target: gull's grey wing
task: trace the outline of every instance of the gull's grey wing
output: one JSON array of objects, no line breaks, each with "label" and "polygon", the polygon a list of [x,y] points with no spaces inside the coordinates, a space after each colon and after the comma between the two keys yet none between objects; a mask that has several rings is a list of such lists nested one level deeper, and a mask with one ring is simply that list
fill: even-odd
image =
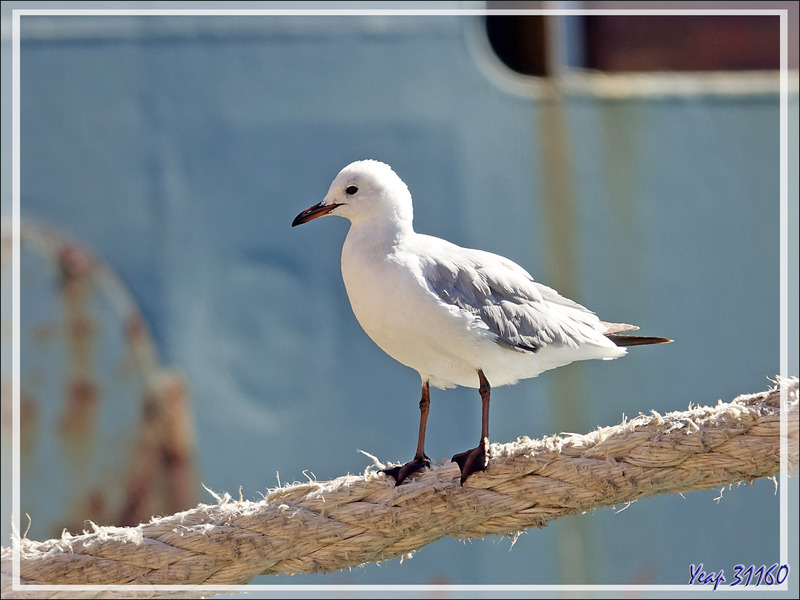
[{"label": "gull's grey wing", "polygon": [[514,262],[497,255],[477,250],[465,251],[459,247],[459,252],[438,252],[436,258],[426,257],[422,259],[423,274],[431,291],[447,304],[455,306],[481,320],[496,337],[497,343],[524,352],[534,352],[550,343],[575,347],[602,337],[605,329],[596,316],[586,308],[560,295],[553,289],[535,282],[525,270]]}]

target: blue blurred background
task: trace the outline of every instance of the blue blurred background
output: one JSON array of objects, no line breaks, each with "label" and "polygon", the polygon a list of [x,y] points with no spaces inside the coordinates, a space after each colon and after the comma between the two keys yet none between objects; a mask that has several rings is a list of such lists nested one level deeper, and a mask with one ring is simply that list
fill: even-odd
[{"label": "blue blurred background", "polygon": [[[482,16],[35,16],[21,18],[21,215],[24,225],[22,265],[22,512],[31,516],[29,538],[44,539],[85,527],[85,519],[119,525],[213,501],[200,485],[252,499],[279,483],[361,472],[372,463],[359,448],[387,462],[410,460],[417,439],[418,374],[395,362],[372,343],[353,318],[338,267],[347,221],[328,218],[295,230],[289,226],[296,213],[322,199],[338,170],[355,159],[374,158],[391,164],[414,195],[416,230],[508,256],[535,276],[610,320],[640,324],[643,334],[675,338],[669,346],[634,349],[620,361],[575,364],[494,392],[490,435],[498,442],[565,431],[582,432],[654,410],[671,411],[765,389],[780,370],[779,273],[779,82],[774,53],[763,64],[658,62],[682,43],[667,44],[648,62],[631,65],[597,49],[623,35],[578,17],[555,17],[531,24],[545,33],[537,49],[510,43],[512,58],[498,56],[496,39],[533,39],[500,23],[492,31]],[[728,490],[661,496],[556,522],[517,539],[440,540],[407,559],[322,575],[261,578],[256,583],[686,584],[691,562],[729,571],[737,563],[761,565],[779,561],[779,499],[772,481],[761,480]],[[473,445],[480,430],[480,404],[475,390],[433,390],[427,452],[437,462]],[[790,374],[798,374],[797,297],[797,64],[794,37],[790,78]],[[104,3],[3,3],[3,218],[11,214],[10,8],[108,8]],[[10,259],[3,245],[3,545],[9,541]],[[299,8],[293,3],[224,3],[224,8]],[[724,50],[724,37],[704,37],[701,46]],[[427,3],[364,3],[382,8],[432,6]],[[602,8],[614,4],[583,2],[569,8]],[[775,16],[764,29],[773,40],[778,28]],[[135,8],[165,8],[171,3],[136,3]],[[444,8],[476,7],[469,3],[435,3]],[[790,514],[798,513],[795,478]],[[536,53],[533,66],[513,60]],[[616,57],[644,56],[621,47]]]}]

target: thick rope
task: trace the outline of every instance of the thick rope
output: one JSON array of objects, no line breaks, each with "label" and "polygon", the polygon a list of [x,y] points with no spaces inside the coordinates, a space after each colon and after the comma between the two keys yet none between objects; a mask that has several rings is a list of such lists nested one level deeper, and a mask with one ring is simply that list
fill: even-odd
[{"label": "thick rope", "polygon": [[[331,481],[294,484],[270,491],[262,501],[233,500],[226,494],[216,502],[129,528],[95,526],[93,532],[40,542],[20,538],[21,584],[243,584],[260,574],[325,572],[406,555],[442,537],[470,538],[501,534],[513,535],[529,527],[544,527],[550,520],[661,493],[679,493],[712,488],[779,474],[780,465],[780,386],[787,391],[788,448],[787,467],[790,474],[798,469],[798,380],[794,377],[763,393],[740,396],[731,402],[662,415],[651,413],[582,435],[549,436],[537,441],[525,438],[509,444],[491,444],[488,470],[474,475],[461,487],[458,466],[447,461],[436,465],[395,488],[394,481],[371,467],[362,475],[340,477]],[[55,591],[12,590],[12,550],[2,548],[2,597],[57,597]],[[98,590],[66,593],[69,597],[120,596],[120,591]],[[153,589],[146,596],[165,595]]]}]

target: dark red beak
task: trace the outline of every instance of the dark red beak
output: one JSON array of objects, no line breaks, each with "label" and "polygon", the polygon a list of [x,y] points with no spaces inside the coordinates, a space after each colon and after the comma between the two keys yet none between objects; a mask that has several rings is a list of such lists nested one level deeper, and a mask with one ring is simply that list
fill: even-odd
[{"label": "dark red beak", "polygon": [[292,223],[292,227],[309,222],[310,221],[319,217],[326,215],[341,204],[335,203],[326,205],[321,202],[308,208],[296,216]]}]

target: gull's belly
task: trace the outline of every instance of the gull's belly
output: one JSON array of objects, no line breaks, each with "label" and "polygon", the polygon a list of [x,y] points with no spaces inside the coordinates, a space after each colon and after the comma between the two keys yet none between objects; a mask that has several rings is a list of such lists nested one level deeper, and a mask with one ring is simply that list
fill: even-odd
[{"label": "gull's belly", "polygon": [[428,290],[420,276],[408,268],[390,260],[383,261],[343,260],[341,271],[354,314],[364,330],[377,345],[396,360],[418,371],[422,377],[437,387],[448,387],[455,385],[478,387],[477,369],[481,368],[480,357],[488,351],[501,350],[487,330],[479,327],[472,317],[455,308],[444,304]]}]

